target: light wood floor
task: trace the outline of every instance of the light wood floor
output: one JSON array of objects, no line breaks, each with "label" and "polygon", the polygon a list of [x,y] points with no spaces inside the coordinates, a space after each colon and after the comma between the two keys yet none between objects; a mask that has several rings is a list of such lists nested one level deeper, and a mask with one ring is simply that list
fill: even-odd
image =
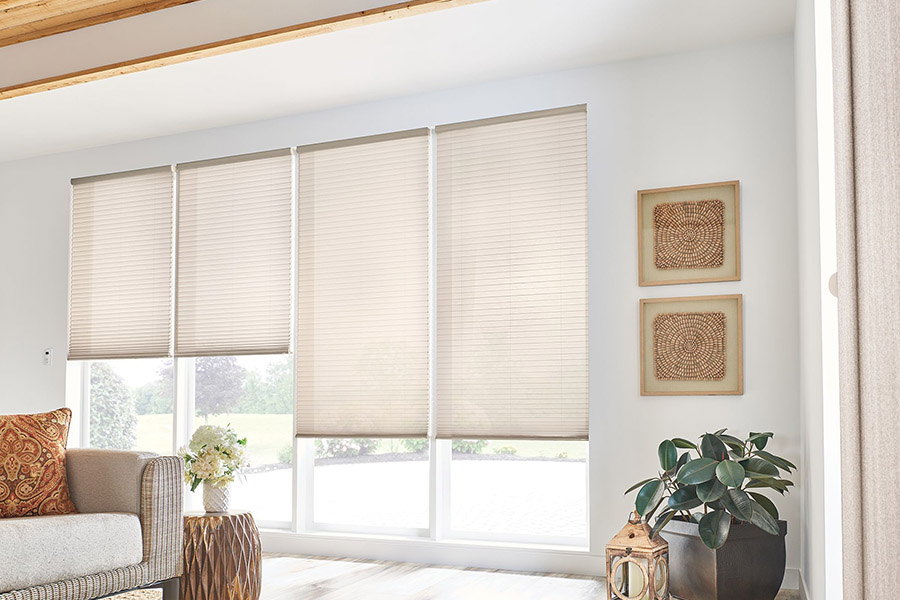
[{"label": "light wood floor", "polygon": [[[301,556],[266,555],[263,562],[263,590],[261,600],[605,600],[607,596],[603,582],[600,578],[421,565],[417,564]],[[117,597],[117,600],[157,600],[159,592],[145,592],[140,595]],[[799,600],[798,593],[782,591],[777,600]]]},{"label": "light wood floor", "polygon": [[[607,599],[604,583],[601,578],[451,567],[364,560],[271,555],[264,560],[264,580],[262,600],[597,600]],[[800,597],[793,592],[781,592],[777,600],[794,600]]]}]

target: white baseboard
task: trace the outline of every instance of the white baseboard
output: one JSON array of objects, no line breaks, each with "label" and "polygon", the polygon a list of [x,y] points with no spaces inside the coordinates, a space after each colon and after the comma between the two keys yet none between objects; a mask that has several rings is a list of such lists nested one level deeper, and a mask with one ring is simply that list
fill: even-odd
[{"label": "white baseboard", "polygon": [[810,600],[811,597],[808,591],[805,580],[801,572],[799,575],[800,587],[799,586],[800,596],[801,600]]}]

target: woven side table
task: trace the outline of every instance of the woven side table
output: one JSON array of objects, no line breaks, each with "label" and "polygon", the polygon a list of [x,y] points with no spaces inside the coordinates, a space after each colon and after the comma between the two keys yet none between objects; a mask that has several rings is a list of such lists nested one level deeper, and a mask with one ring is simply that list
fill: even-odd
[{"label": "woven side table", "polygon": [[261,593],[261,544],[258,530],[250,512],[189,514],[184,517],[184,569],[180,589],[180,600],[258,600]]}]

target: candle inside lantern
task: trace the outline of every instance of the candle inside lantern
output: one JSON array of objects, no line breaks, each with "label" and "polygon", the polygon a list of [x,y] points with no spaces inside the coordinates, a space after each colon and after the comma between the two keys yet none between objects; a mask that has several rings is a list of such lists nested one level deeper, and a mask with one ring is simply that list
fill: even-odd
[{"label": "candle inside lantern", "polygon": [[650,591],[645,575],[648,565],[646,559],[623,559],[618,562],[615,571],[615,587],[616,591],[621,598],[628,600],[651,600]]}]

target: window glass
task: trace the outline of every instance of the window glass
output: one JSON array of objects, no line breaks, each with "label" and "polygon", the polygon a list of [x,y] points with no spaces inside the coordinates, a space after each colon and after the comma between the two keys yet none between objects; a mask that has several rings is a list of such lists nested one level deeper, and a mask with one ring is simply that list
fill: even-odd
[{"label": "window glass", "polygon": [[[195,407],[194,428],[206,424],[232,427],[239,437],[247,437],[247,453],[250,465],[231,487],[231,504],[234,508],[251,510],[258,522],[291,522],[292,500],[293,399],[293,364],[291,355],[270,356],[200,357],[195,359]],[[198,488],[194,506],[200,506],[202,502]]]},{"label": "window glass", "polygon": [[586,468],[587,442],[502,440],[453,440],[450,484],[451,506],[451,530],[457,532],[584,538],[587,534],[587,473]]},{"label": "window glass", "polygon": [[90,389],[89,408],[90,412],[89,445],[96,448],[148,451],[166,455],[173,453],[174,370],[171,359],[124,359],[90,362]]},{"label": "window glass", "polygon": [[332,439],[315,439],[314,496],[314,521],[318,523],[390,528],[428,528],[428,493],[429,477],[428,442],[424,439],[388,439],[336,438]]}]

